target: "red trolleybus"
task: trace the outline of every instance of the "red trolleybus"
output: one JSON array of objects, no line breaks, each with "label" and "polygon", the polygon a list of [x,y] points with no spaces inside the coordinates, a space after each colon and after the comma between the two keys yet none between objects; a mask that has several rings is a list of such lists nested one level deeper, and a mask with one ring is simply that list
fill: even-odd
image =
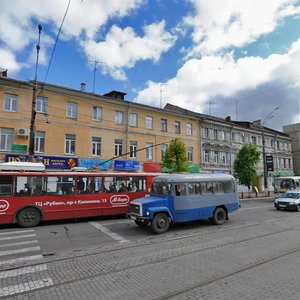
[{"label": "red trolleybus", "polygon": [[[16,223],[22,227],[32,227],[37,225],[43,220],[54,220],[98,216],[123,214],[127,213],[130,201],[148,195],[150,191],[153,177],[160,175],[153,173],[136,173],[78,172],[46,172],[42,164],[35,163],[4,163],[0,165],[0,224],[5,224]],[[35,164],[34,170],[31,166]]]}]

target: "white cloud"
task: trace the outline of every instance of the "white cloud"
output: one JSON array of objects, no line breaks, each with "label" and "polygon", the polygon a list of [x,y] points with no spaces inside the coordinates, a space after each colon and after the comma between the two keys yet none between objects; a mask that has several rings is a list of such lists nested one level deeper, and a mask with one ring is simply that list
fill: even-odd
[{"label": "white cloud", "polygon": [[[178,71],[175,77],[164,83],[162,87],[162,98],[163,106],[168,102],[185,108],[194,111],[207,113],[207,108],[206,104],[213,99],[221,99],[218,105],[218,115],[228,115],[232,114],[232,108],[229,107],[229,102],[233,99],[239,99],[239,104],[243,107],[249,107],[244,110],[244,120],[256,120],[263,111],[268,111],[270,106],[278,100],[278,105],[284,101],[289,97],[292,99],[300,97],[300,69],[298,63],[300,59],[300,39],[294,43],[286,54],[280,55],[271,55],[265,59],[258,57],[247,57],[234,60],[232,53],[221,56],[206,56],[200,59],[192,59],[186,62]],[[135,101],[154,106],[159,106],[160,100],[160,93],[161,83],[149,81],[147,84],[147,88],[139,92]],[[295,114],[295,110],[288,106],[285,110],[286,114],[281,121],[285,120],[287,124],[291,116]],[[279,99],[279,94],[284,94],[282,88],[286,90],[293,88],[293,97],[284,95],[283,98]],[[244,95],[247,91],[255,96],[250,99]],[[249,105],[251,102],[256,103],[253,107]]]},{"label": "white cloud", "polygon": [[[17,55],[26,47],[36,42],[37,38],[37,24],[41,23],[47,30],[43,30],[43,35],[42,37],[44,41],[54,40],[60,26],[69,1],[65,0],[37,1],[33,0],[0,0],[0,44],[3,51],[10,52],[11,58]],[[75,38],[79,40],[86,38],[90,39],[94,38],[101,27],[106,23],[109,18],[118,17],[122,17],[128,14],[134,9],[138,8],[141,4],[143,0],[86,0],[82,1],[78,0],[73,0],[70,4],[69,10],[65,20],[61,35],[61,39],[68,39]],[[9,64],[4,62],[3,68],[7,68]],[[31,57],[29,57],[27,62],[32,63]],[[49,45],[46,43],[44,47]]]},{"label": "white cloud", "polygon": [[300,7],[296,7],[297,0],[253,0],[249,1],[237,0],[212,0],[208,1],[204,0],[189,0],[195,7],[195,15],[187,17],[185,20],[187,24],[193,28],[193,32],[192,36],[194,44],[189,54],[191,56],[199,54],[205,55],[218,52],[224,49],[232,47],[241,47],[254,41],[262,35],[272,32],[283,18],[288,16],[295,15],[300,13]]},{"label": "white cloud", "polygon": [[5,51],[7,50],[0,49],[0,69],[1,67],[9,70],[9,72],[16,73],[22,66],[16,59],[16,57],[9,51]]},{"label": "white cloud", "polygon": [[91,40],[82,43],[87,56],[102,62],[101,66],[103,70],[112,74],[116,78],[121,80],[126,78],[123,69],[126,68],[130,68],[134,67],[137,61],[146,60],[148,59],[157,62],[160,58],[162,53],[166,52],[174,43],[176,38],[165,30],[165,21],[160,21],[162,22],[152,24],[144,27],[144,37],[137,36],[133,29],[129,27],[122,29],[116,26],[113,26],[102,43]]}]

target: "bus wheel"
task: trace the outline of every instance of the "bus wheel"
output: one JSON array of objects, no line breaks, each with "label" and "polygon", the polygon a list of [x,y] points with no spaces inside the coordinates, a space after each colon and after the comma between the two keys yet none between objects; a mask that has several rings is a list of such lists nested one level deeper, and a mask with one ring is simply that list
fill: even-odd
[{"label": "bus wheel", "polygon": [[169,227],[169,220],[168,216],[164,213],[159,213],[155,215],[151,223],[151,227],[154,232],[159,234],[163,233],[167,231]]},{"label": "bus wheel", "polygon": [[135,224],[140,227],[145,227],[150,223],[145,221],[144,222],[135,220]]},{"label": "bus wheel", "polygon": [[17,216],[17,222],[20,227],[32,227],[36,226],[40,223],[41,219],[41,215],[39,211],[36,209],[32,207],[27,207],[29,208],[25,208],[20,211]]},{"label": "bus wheel", "polygon": [[226,213],[224,209],[220,207],[219,207],[215,209],[212,220],[213,224],[217,225],[221,225],[225,223],[226,217]]}]

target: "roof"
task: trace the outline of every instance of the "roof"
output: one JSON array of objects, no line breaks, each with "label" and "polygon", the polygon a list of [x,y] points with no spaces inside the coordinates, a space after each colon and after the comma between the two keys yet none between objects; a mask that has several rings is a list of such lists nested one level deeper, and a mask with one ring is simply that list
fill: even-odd
[{"label": "roof", "polygon": [[155,182],[166,182],[170,183],[183,182],[197,182],[206,181],[229,181],[234,180],[234,176],[227,174],[207,173],[203,173],[183,174],[178,174],[172,173],[174,174],[163,175],[159,176],[154,179]]}]

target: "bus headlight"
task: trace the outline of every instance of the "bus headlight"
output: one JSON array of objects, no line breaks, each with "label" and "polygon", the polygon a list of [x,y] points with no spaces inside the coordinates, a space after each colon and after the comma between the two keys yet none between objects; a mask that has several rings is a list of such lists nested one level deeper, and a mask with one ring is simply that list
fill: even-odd
[{"label": "bus headlight", "polygon": [[148,211],[146,211],[146,216],[149,216],[150,214],[150,212]]}]

